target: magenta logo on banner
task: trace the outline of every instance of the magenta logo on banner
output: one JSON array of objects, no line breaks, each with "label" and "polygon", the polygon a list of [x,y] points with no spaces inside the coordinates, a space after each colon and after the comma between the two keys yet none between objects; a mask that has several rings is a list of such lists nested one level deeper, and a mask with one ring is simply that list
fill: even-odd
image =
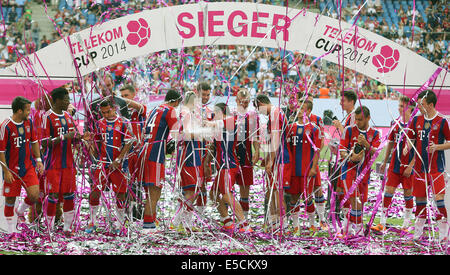
[{"label": "magenta logo on banner", "polygon": [[151,33],[151,31],[148,25],[147,21],[140,17],[137,21],[135,20],[128,22],[127,27],[130,33],[128,34],[127,39],[128,43],[131,45],[137,45],[140,47],[142,47],[146,45],[150,37]]},{"label": "magenta logo on banner", "polygon": [[378,72],[382,73],[386,73],[392,71],[397,67],[400,56],[400,54],[398,50],[397,49],[393,50],[390,46],[386,45],[382,47],[381,46],[380,54],[377,55],[372,58],[372,63],[378,68]]}]

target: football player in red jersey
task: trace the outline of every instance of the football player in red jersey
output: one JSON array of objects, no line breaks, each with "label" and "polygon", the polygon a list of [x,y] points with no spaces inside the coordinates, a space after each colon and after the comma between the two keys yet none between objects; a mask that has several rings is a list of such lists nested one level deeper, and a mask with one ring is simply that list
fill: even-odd
[{"label": "football player in red jersey", "polygon": [[218,210],[225,229],[230,229],[234,226],[227,226],[227,219],[229,219],[227,206],[231,207],[233,212],[239,221],[238,227],[240,232],[251,232],[252,230],[245,217],[241,206],[236,200],[233,193],[239,167],[239,163],[237,155],[237,148],[236,123],[237,117],[228,115],[231,113],[225,103],[218,103],[215,107],[216,110],[214,120],[215,133],[214,142],[208,146],[208,153],[205,159],[204,166],[204,176],[211,176],[211,170],[208,163],[214,160],[218,171],[210,191],[210,198],[218,203]]},{"label": "football player in red jersey", "polygon": [[408,125],[412,112],[416,106],[409,98],[404,96],[399,99],[398,108],[400,117],[392,122],[392,126],[388,136],[388,145],[386,149],[384,160],[380,168],[380,172],[384,174],[387,164],[390,159],[383,199],[383,204],[380,222],[378,225],[372,227],[373,230],[384,232],[386,229],[386,222],[387,214],[395,192],[400,183],[402,184],[405,202],[404,217],[402,228],[404,231],[408,228],[414,206],[412,192],[412,174],[414,163],[414,154],[411,150],[403,152],[406,145],[413,138],[414,134]]},{"label": "football player in red jersey", "polygon": [[448,241],[448,228],[447,213],[444,200],[445,192],[445,155],[444,151],[450,148],[450,132],[448,120],[439,113],[436,109],[437,98],[435,93],[430,90],[425,90],[418,95],[417,104],[421,114],[413,118],[411,127],[414,133],[415,143],[415,164],[414,168],[415,172],[413,179],[413,194],[416,199],[416,220],[415,225],[414,240],[419,239],[423,233],[423,229],[427,216],[427,200],[429,187],[431,187],[431,191],[435,197],[438,212],[436,218],[439,230],[439,241],[443,242]]},{"label": "football player in red jersey", "polygon": [[143,136],[142,134],[145,122],[147,118],[147,106],[139,102],[137,96],[137,92],[134,86],[130,84],[120,87],[120,92],[121,96],[128,105],[128,112],[130,116],[131,131],[133,135],[133,145],[129,152],[128,161],[128,168],[130,176],[130,196],[127,197],[129,201],[128,208],[131,213],[130,214],[134,217],[140,219],[142,218],[142,212],[143,204],[138,203],[144,200],[142,187],[137,180],[141,167],[143,163],[138,154],[139,150],[143,145]]},{"label": "football player in red jersey", "polygon": [[149,114],[146,122],[144,128],[143,136],[144,140],[144,145],[140,150],[139,154],[143,162],[143,167],[138,176],[138,179],[144,187],[147,197],[144,210],[144,216],[143,233],[154,233],[158,231],[156,226],[157,204],[161,195],[162,186],[162,181],[165,177],[165,162],[166,142],[170,133],[174,134],[178,132],[179,124],[175,108],[179,105],[182,100],[181,95],[175,90],[169,90],[165,97],[165,102],[152,110]]},{"label": "football player in red jersey", "polygon": [[[37,137],[40,143],[44,136],[45,130],[42,128],[43,124],[42,122],[46,112],[51,108],[51,98],[50,94],[44,93],[42,96],[34,101],[34,111],[33,109],[33,105],[32,103],[31,115],[33,119],[33,122]],[[40,189],[39,201],[35,203],[28,213],[28,218],[29,222],[40,222],[42,211],[42,202],[46,195],[44,194],[45,186],[45,176],[39,177]],[[58,222],[62,215],[61,203],[58,203],[56,213],[55,219],[55,223]]]},{"label": "football player in red jersey", "polygon": [[237,184],[239,185],[240,199],[239,201],[244,212],[245,217],[248,221],[250,185],[251,187],[254,183],[254,178],[253,167],[259,160],[259,119],[257,113],[254,111],[249,111],[248,108],[250,101],[250,94],[247,89],[242,89],[237,92],[236,101],[237,107],[234,113],[237,118],[237,137],[238,141],[237,148],[237,154],[239,162],[239,168],[237,176]]},{"label": "football player in red jersey", "polygon": [[[43,137],[41,141],[41,145],[44,152],[43,156],[46,170],[46,179],[43,192],[47,197],[47,223],[49,230],[53,230],[53,226],[55,221],[56,207],[61,193],[63,197],[63,208],[64,230],[65,234],[71,234],[71,227],[74,216],[74,201],[76,189],[76,170],[72,148],[74,142],[78,141],[82,138],[81,134],[76,131],[76,126],[70,114],[66,111],[70,103],[69,93],[65,88],[61,87],[52,90],[51,95],[53,103],[52,108],[45,113],[42,123]],[[87,131],[83,137],[85,139],[89,137],[89,133]]]},{"label": "football player in red jersey", "polygon": [[177,156],[177,173],[184,200],[179,199],[180,205],[174,218],[172,226],[176,226],[180,225],[189,230],[195,230],[192,222],[195,198],[199,195],[201,187],[203,183],[202,151],[201,137],[196,131],[196,127],[200,127],[201,121],[199,114],[195,112],[196,96],[193,91],[188,91],[185,96],[180,116],[181,126],[181,134]]},{"label": "football player in red jersey", "polygon": [[[340,137],[343,138],[344,131],[345,127],[353,127],[355,124],[355,105],[357,101],[357,94],[354,92],[349,90],[343,92],[340,104],[343,110],[346,114],[343,120],[344,124],[338,120],[331,121],[338,131]],[[342,186],[342,167],[338,165],[340,157],[337,155],[336,160],[336,165],[331,169],[335,170],[331,173],[332,176],[331,181],[333,182],[333,186],[337,195],[336,198],[336,204],[335,213],[342,213],[344,225],[347,223],[347,217],[350,210],[350,200],[346,200],[341,210],[340,205],[340,201],[342,201],[344,197],[344,192],[337,187]],[[336,148],[336,154],[339,154],[338,152],[340,148]]]},{"label": "football player in red jersey", "polygon": [[[286,204],[283,198],[284,189],[288,188],[290,183],[292,166],[291,161],[291,154],[286,139],[286,130],[288,123],[286,116],[280,108],[273,105],[267,95],[261,94],[256,97],[254,104],[257,110],[262,114],[268,116],[268,125],[267,130],[269,135],[268,148],[268,152],[264,162],[266,175],[268,176],[268,183],[266,187],[266,199],[268,200],[270,213],[270,219],[269,229],[273,232],[279,229],[285,217]],[[283,227],[288,224],[284,221]]]},{"label": "football player in red jersey", "polygon": [[[316,207],[317,212],[319,219],[319,225],[322,230],[328,230],[327,222],[325,216],[325,202],[326,200],[324,196],[321,183],[321,176],[319,166],[319,164],[316,165],[317,174],[314,179],[314,200]],[[313,97],[310,95],[308,95],[307,100],[303,102],[306,106],[306,115],[309,122],[316,126],[320,128],[320,135],[321,143],[319,149],[323,148],[324,142],[324,126],[322,118],[312,113],[313,105]],[[320,149],[319,152],[320,155]]]},{"label": "football player in red jersey", "polygon": [[120,88],[121,96],[128,105],[128,112],[130,115],[130,119],[132,131],[138,142],[142,140],[142,132],[143,126],[147,116],[147,107],[143,104],[139,103],[136,97],[136,90],[134,86],[128,84]]},{"label": "football player in red jersey", "polygon": [[357,101],[357,96],[355,92],[351,91],[344,91],[342,98],[340,103],[342,108],[346,113],[346,115],[344,119],[344,125],[342,125],[341,121],[337,120],[333,120],[333,125],[338,129],[340,134],[342,135],[345,127],[352,126],[355,124],[355,105]]},{"label": "football player in red jersey", "polygon": [[[203,122],[212,121],[214,114],[213,110],[209,107],[211,94],[211,86],[206,82],[202,82],[198,85],[197,92],[197,96],[201,98],[200,114]],[[198,195],[195,203],[197,210],[201,213],[203,213],[206,207],[207,203],[207,191],[206,187],[208,182],[212,181],[211,177],[203,177],[203,183],[200,189],[199,195]],[[211,141],[207,140],[202,141],[203,154],[202,158],[204,159],[206,155],[206,149]]]},{"label": "football player in red jersey", "polygon": [[122,228],[125,216],[125,195],[127,190],[128,180],[126,175],[127,165],[126,156],[131,146],[132,134],[129,132],[127,123],[130,123],[117,115],[114,104],[111,100],[107,99],[100,103],[100,112],[103,118],[97,122],[98,133],[95,138],[96,143],[96,147],[91,151],[98,160],[97,168],[94,173],[93,183],[89,197],[90,211],[90,222],[85,232],[90,233],[96,230],[97,214],[100,204],[100,200],[101,192],[105,190],[106,186],[110,184],[112,189],[116,195],[116,223],[114,224],[116,232]]},{"label": "football player in red jersey", "polygon": [[[380,145],[380,132],[369,125],[370,117],[370,110],[365,106],[359,106],[355,112],[355,125],[346,127],[340,143],[341,158],[343,162],[342,171],[342,180],[339,187],[340,191],[349,196],[351,209],[349,219],[351,227],[352,233],[359,234],[363,234],[363,206],[368,198],[368,187],[371,168],[368,166],[372,156]],[[344,224],[344,234],[347,230],[347,224]]]},{"label": "football player in red jersey", "polygon": [[292,172],[290,185],[285,191],[291,195],[289,208],[292,213],[291,216],[293,223],[294,233],[298,233],[299,227],[298,223],[300,208],[298,203],[301,196],[307,204],[306,210],[310,226],[310,230],[316,231],[315,224],[315,210],[313,202],[313,191],[315,180],[317,176],[317,167],[320,154],[321,138],[321,131],[319,127],[308,120],[308,109],[312,107],[312,102],[306,100],[297,115],[297,121],[289,125],[287,129],[287,138],[292,154]]},{"label": "football player in red jersey", "polygon": [[5,200],[4,214],[7,222],[7,232],[10,234],[16,232],[16,227],[13,220],[16,197],[20,195],[22,185],[27,192],[27,196],[15,211],[18,216],[23,216],[23,213],[31,206],[38,201],[39,195],[39,182],[35,168],[40,175],[44,172],[44,168],[41,157],[39,145],[36,133],[33,128],[33,124],[29,117],[31,106],[31,102],[26,98],[19,96],[12,101],[12,105],[13,115],[2,123],[0,127],[0,162],[2,167],[4,180],[3,187],[3,193]]}]

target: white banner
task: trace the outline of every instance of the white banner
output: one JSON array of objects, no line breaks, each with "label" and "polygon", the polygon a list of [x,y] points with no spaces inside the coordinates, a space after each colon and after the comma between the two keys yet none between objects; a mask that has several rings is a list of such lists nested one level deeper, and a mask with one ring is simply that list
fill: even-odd
[{"label": "white banner", "polygon": [[[155,52],[186,47],[206,45],[248,45],[284,49],[303,53],[342,65],[379,81],[403,93],[410,94],[415,91],[430,79],[439,67],[421,56],[381,36],[351,24],[304,10],[290,9],[280,6],[246,3],[200,3],[176,6],[144,11],[109,21],[79,32],[63,40],[58,41],[42,49],[8,68],[1,71],[0,77],[17,76],[27,77],[34,76],[55,79],[68,79],[76,77],[75,66],[80,69],[81,75],[85,75],[98,69],[125,60]],[[450,78],[446,76],[447,71],[443,70],[434,77],[430,86],[442,95],[450,92]]]}]

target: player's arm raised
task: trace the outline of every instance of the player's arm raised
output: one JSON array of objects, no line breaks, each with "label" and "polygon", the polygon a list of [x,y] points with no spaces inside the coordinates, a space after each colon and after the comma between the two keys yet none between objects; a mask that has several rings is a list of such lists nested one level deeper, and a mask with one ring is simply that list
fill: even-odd
[{"label": "player's arm raised", "polygon": [[140,103],[130,99],[124,98],[123,99],[127,104],[130,108],[137,110],[139,113],[140,114],[145,110],[144,105],[143,105]]}]

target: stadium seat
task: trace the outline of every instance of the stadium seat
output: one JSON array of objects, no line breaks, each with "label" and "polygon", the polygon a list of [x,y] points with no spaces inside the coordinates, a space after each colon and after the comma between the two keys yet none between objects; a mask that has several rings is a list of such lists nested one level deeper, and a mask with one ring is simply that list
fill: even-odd
[{"label": "stadium seat", "polygon": [[323,12],[326,6],[325,2],[320,2],[319,5],[319,9],[321,13]]},{"label": "stadium seat", "polygon": [[63,9],[66,8],[67,4],[66,0],[60,0],[59,2],[58,9],[61,11],[65,10]]},{"label": "stadium seat", "polygon": [[406,25],[404,27],[404,35],[409,38],[411,36],[412,32],[410,26]]},{"label": "stadium seat", "polygon": [[401,6],[402,6],[404,10],[408,9],[408,5],[407,1],[403,0],[402,2],[401,0]]},{"label": "stadium seat", "polygon": [[89,13],[87,19],[87,24],[90,25],[95,25],[97,23],[97,19],[95,15],[96,14]]},{"label": "stadium seat", "polygon": [[9,7],[2,7],[2,16],[4,17],[2,17],[5,22],[8,22],[8,18],[10,9]]}]

